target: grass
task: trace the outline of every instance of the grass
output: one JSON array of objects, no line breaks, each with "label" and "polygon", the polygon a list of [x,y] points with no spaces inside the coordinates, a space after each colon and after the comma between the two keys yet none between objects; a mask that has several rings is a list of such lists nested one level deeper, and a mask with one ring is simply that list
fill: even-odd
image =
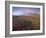
[{"label": "grass", "polygon": [[[36,15],[35,13],[34,15],[31,16],[13,16],[13,30],[39,30],[40,29],[40,15]],[[18,24],[22,24],[22,25],[20,25],[20,27],[16,28],[17,25],[15,25],[17,22]],[[18,25],[19,26],[19,25]],[[22,28],[21,28],[22,27]]]}]

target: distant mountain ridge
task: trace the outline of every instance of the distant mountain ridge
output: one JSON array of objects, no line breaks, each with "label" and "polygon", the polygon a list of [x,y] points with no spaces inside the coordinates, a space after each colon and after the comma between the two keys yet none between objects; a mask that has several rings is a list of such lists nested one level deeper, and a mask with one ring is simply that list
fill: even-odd
[{"label": "distant mountain ridge", "polygon": [[19,15],[12,15],[15,16],[28,16],[37,15],[41,15],[38,13],[25,13],[21,15],[17,14]]}]

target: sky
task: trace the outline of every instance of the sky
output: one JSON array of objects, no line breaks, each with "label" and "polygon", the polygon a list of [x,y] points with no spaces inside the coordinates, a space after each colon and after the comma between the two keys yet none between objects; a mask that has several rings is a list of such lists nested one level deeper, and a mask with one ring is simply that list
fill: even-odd
[{"label": "sky", "polygon": [[23,7],[12,7],[12,15],[15,16],[24,16],[22,15],[27,16],[28,16],[32,14],[40,14],[40,8],[35,8]]}]

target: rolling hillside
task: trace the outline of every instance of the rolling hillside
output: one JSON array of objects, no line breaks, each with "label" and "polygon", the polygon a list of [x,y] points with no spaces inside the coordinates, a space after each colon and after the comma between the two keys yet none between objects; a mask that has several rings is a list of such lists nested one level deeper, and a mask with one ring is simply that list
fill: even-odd
[{"label": "rolling hillside", "polygon": [[[28,27],[33,29],[27,29],[30,30],[39,30],[40,28],[40,15],[38,14],[33,14],[30,16],[13,16],[13,26],[16,26],[15,24],[17,20],[15,19],[18,19],[20,23],[20,20],[23,24],[23,21],[27,21],[27,22],[31,21],[32,23],[33,24],[29,23],[32,24],[30,26],[32,27]],[[23,29],[26,28],[25,26]],[[22,26],[22,25],[21,24],[21,26]],[[29,25],[28,24],[28,26],[29,26]],[[15,28],[16,27],[14,27],[14,28]],[[18,29],[19,29],[19,28],[18,27]]]}]

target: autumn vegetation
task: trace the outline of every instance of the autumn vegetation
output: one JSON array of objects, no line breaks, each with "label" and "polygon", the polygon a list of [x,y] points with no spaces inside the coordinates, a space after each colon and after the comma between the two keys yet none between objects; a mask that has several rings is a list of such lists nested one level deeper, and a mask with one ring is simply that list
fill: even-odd
[{"label": "autumn vegetation", "polygon": [[13,16],[13,31],[15,31],[18,30],[16,31],[21,30],[40,30],[40,15],[38,14],[34,14],[30,16]]}]

